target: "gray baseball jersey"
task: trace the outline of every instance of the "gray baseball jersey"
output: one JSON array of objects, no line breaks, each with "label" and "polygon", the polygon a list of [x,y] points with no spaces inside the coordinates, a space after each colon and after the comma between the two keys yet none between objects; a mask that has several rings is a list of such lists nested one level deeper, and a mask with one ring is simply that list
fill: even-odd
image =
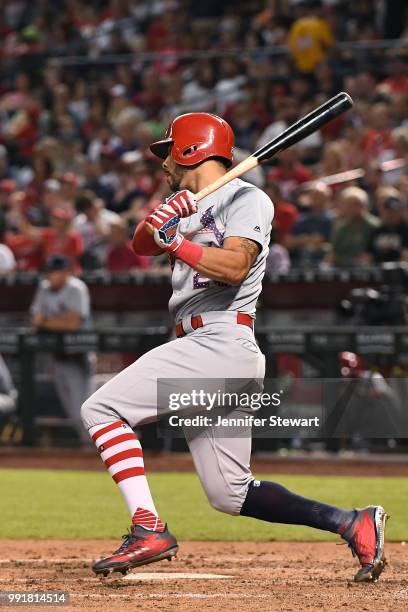
[{"label": "gray baseball jersey", "polygon": [[10,373],[6,364],[1,354],[0,355],[0,417],[4,416],[8,416],[16,409],[17,393],[16,389],[14,387]]},{"label": "gray baseball jersey", "polygon": [[235,179],[199,202],[197,213],[180,221],[179,229],[181,233],[194,243],[217,248],[222,248],[225,238],[235,236],[251,239],[260,245],[261,251],[243,283],[238,287],[228,285],[207,279],[180,260],[175,260],[172,278],[173,293],[169,303],[169,311],[177,321],[187,315],[194,315],[211,311],[240,311],[254,316],[257,298],[261,292],[266,260],[269,250],[270,233],[274,210],[272,202],[265,193],[253,185],[239,179]]},{"label": "gray baseball jersey", "polygon": [[[250,184],[237,179],[200,201],[196,215],[180,220],[180,230],[188,239],[206,246],[221,248],[226,237],[236,236],[253,240],[260,245],[261,250],[243,283],[238,288],[204,278],[183,262],[176,260],[172,277],[173,291],[169,308],[176,320],[195,314],[212,313],[214,320],[207,324],[148,352],[97,390],[82,406],[82,418],[86,428],[123,418],[132,428],[156,420],[158,396],[157,378],[164,377],[174,382],[174,387],[184,392],[183,379],[228,379],[232,384],[236,379],[236,391],[240,390],[244,381],[261,381],[265,373],[265,359],[258,346],[251,328],[238,324],[232,312],[230,325],[216,319],[219,311],[238,311],[254,315],[256,302],[260,292],[268,249],[273,210],[272,202],[262,191]],[[209,426],[201,436],[185,431],[197,472],[211,504],[219,510],[237,515],[241,509],[249,484],[253,479],[249,465],[251,446],[251,426],[247,427],[240,437],[233,437]],[[246,411],[238,406],[233,415],[239,416]]]},{"label": "gray baseball jersey", "polygon": [[[92,354],[84,355],[55,355],[53,361],[54,381],[60,401],[66,414],[70,419],[77,432],[79,437],[85,445],[88,441],[88,437],[83,429],[80,414],[80,406],[89,395],[91,387],[92,361]],[[62,289],[58,291],[51,290],[49,281],[45,279],[41,281],[31,307],[32,314],[41,314],[47,318],[51,318],[66,311],[72,311],[80,315],[82,323],[80,329],[86,329],[91,326],[90,311],[90,298],[88,288],[84,282],[77,278],[70,276]]]},{"label": "gray baseball jersey", "polygon": [[41,281],[32,304],[31,309],[31,314],[41,314],[47,318],[55,316],[69,310],[79,314],[82,320],[82,329],[90,326],[90,302],[89,291],[84,282],[77,278],[73,277],[68,277],[67,281],[63,288],[58,291],[51,290],[49,281],[45,279]]}]

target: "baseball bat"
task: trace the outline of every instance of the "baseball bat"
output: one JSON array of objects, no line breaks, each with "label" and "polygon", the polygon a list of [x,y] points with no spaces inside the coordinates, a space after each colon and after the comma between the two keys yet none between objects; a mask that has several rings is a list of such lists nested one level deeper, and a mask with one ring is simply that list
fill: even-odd
[{"label": "baseball bat", "polygon": [[351,108],[353,104],[351,97],[346,92],[341,92],[290,126],[275,138],[256,151],[246,159],[218,179],[195,194],[196,200],[199,201],[216,190],[262,163],[268,160],[281,151],[297,143],[319,129],[333,119]]}]

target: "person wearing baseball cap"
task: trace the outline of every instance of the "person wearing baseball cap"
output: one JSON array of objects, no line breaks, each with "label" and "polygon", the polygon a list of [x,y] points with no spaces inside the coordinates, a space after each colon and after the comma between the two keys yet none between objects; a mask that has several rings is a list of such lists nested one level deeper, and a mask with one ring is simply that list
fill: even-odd
[{"label": "person wearing baseball cap", "polygon": [[[90,327],[90,301],[89,290],[83,281],[72,275],[70,259],[63,254],[53,253],[47,259],[43,270],[45,277],[40,282],[30,309],[32,325],[40,332],[73,332]],[[55,354],[52,360],[52,368],[56,390],[65,414],[69,417],[83,446],[88,444],[88,437],[84,434],[79,411],[81,404],[90,392],[90,388],[92,369],[92,354],[67,355],[61,354]]]},{"label": "person wearing baseball cap", "polygon": [[[65,272],[69,273],[70,269],[70,260],[64,255],[56,253],[57,254],[51,254],[47,259],[44,266],[43,271],[47,274],[53,272]],[[59,285],[59,283],[56,284]]]},{"label": "person wearing baseball cap", "polygon": [[401,194],[387,197],[382,204],[380,211],[381,225],[375,229],[371,236],[364,258],[365,263],[374,263],[378,264],[388,262],[408,261],[408,227],[406,203]]},{"label": "person wearing baseball cap", "polygon": [[0,208],[0,276],[10,274],[15,270],[16,266],[16,261],[13,253],[11,249],[5,244],[6,224],[6,220],[4,212]]},{"label": "person wearing baseball cap", "polygon": [[[145,255],[167,254],[172,265],[172,294],[168,307],[175,324],[175,338],[149,351],[103,385],[81,407],[83,422],[109,472],[123,495],[131,518],[130,531],[115,551],[92,565],[95,574],[124,573],[135,567],[174,557],[178,549],[177,541],[158,512],[146,478],[141,445],[133,429],[168,414],[171,427],[175,409],[183,412],[183,404],[172,404],[172,399],[185,393],[191,380],[196,393],[196,380],[217,381],[222,377],[222,388],[251,395],[262,388],[266,362],[254,337],[254,321],[268,254],[274,208],[270,198],[259,188],[239,178],[225,175],[232,162],[234,135],[230,126],[220,117],[207,113],[188,113],[175,118],[163,139],[151,145],[151,151],[161,159],[168,186],[175,192],[144,218],[137,228],[133,240],[134,252]],[[222,512],[277,523],[305,525],[341,535],[359,559],[360,567],[354,579],[359,582],[376,582],[384,567],[384,531],[387,515],[380,504],[352,510],[328,505],[317,500],[304,498],[274,482],[254,480],[250,468],[252,424],[245,421],[246,409],[239,400],[227,409],[239,431],[234,434],[217,419],[199,419],[198,428],[191,422],[176,421],[186,427],[185,433],[201,483],[212,506]],[[158,391],[159,377],[166,377],[162,393]],[[197,405],[190,397],[187,401],[188,410]],[[218,179],[219,190],[210,191]],[[222,425],[221,436],[216,435],[218,425]]]}]

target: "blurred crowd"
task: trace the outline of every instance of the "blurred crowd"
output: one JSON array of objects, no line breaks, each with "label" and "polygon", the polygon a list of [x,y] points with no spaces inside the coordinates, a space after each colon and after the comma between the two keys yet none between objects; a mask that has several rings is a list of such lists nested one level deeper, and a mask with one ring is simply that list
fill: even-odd
[{"label": "blurred crowd", "polygon": [[[74,271],[106,269],[114,273],[142,270],[153,274],[166,268],[166,261],[135,256],[129,241],[138,222],[168,195],[159,162],[149,153],[148,144],[161,136],[172,118],[181,113],[198,110],[219,113],[232,125],[236,138],[236,162],[281,132],[284,128],[342,89],[354,97],[355,108],[291,149],[286,150],[269,165],[245,177],[265,190],[276,205],[268,272],[285,273],[292,267],[349,267],[408,260],[408,47],[407,7],[404,2],[357,0],[234,0],[197,2],[193,0],[9,0],[0,5],[0,29],[3,43],[0,52],[0,271],[39,271],[51,254],[67,256]],[[374,46],[388,39],[399,39],[401,44],[378,49]],[[364,50],[362,41],[373,42],[371,51]]]}]

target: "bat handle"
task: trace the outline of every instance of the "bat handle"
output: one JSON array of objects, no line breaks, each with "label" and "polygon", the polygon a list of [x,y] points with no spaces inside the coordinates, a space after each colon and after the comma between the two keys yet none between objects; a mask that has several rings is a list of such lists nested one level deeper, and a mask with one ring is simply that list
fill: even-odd
[{"label": "bat handle", "polygon": [[256,167],[260,163],[254,156],[250,156],[236,166],[230,170],[224,175],[220,177],[215,181],[198,192],[195,197],[198,202],[232,180],[239,177],[246,172]]}]

